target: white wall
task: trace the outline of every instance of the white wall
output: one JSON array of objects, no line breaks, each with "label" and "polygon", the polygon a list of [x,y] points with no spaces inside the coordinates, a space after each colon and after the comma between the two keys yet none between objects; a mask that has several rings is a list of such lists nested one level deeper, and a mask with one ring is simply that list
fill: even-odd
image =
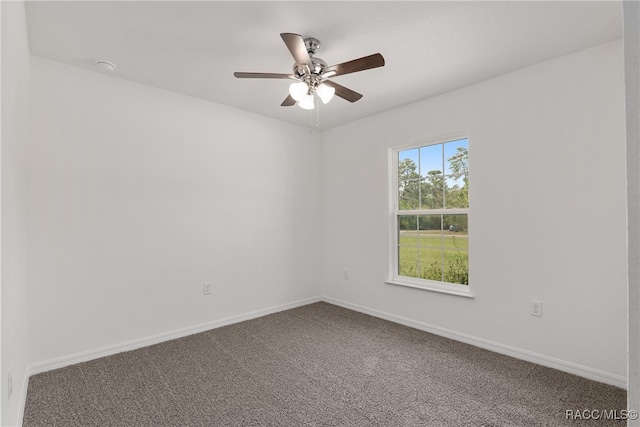
[{"label": "white wall", "polygon": [[[640,3],[626,1],[623,6],[624,18],[625,78],[627,145],[628,248],[628,308],[629,314],[628,355],[628,408],[640,408],[640,23]],[[629,425],[640,425],[640,420],[629,421]]]},{"label": "white wall", "polygon": [[[26,150],[28,138],[29,52],[27,41],[24,6],[23,2],[1,2],[1,40],[2,64],[1,68],[2,96],[1,139],[1,237],[1,362],[1,424],[5,427],[20,424],[27,381],[27,285],[26,262],[27,246],[26,223]],[[13,379],[12,396],[8,397],[8,375],[10,369]]]},{"label": "white wall", "polygon": [[[29,303],[30,363],[43,365],[60,358],[304,299],[320,294],[318,275],[319,203],[319,137],[302,128],[257,115],[46,60],[32,56],[31,77],[29,224]],[[203,296],[204,281],[213,281],[213,295]]]},{"label": "white wall", "polygon": [[[626,379],[626,222],[623,50],[621,40],[527,68],[478,84],[323,132],[323,279],[328,297],[444,330],[455,334],[572,367],[624,386]],[[460,132],[468,131],[470,156],[470,280],[474,299],[384,284],[388,276],[388,147],[417,140]],[[531,317],[528,311],[531,298],[543,301],[543,318]],[[350,280],[342,279],[342,268],[350,269]]]},{"label": "white wall", "polygon": [[[626,265],[624,103],[622,43],[613,42],[324,132],[320,138],[308,130],[256,115],[37,58],[31,58],[31,90],[28,236],[29,248],[29,363],[43,365],[59,358],[319,295],[386,313],[577,366],[618,380],[626,376]],[[472,299],[383,284],[388,271],[388,146],[461,131],[469,131],[471,160],[471,213],[470,230]],[[530,298],[544,301],[544,318],[534,318],[527,313]],[[202,281],[214,281],[214,295],[202,296]],[[342,268],[350,269],[350,280],[342,279]]]}]

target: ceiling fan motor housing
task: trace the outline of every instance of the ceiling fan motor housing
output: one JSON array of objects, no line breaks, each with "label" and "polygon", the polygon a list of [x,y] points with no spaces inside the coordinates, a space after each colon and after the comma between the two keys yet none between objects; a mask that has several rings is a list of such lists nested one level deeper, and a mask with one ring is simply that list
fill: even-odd
[{"label": "ceiling fan motor housing", "polygon": [[318,76],[322,74],[324,69],[327,67],[327,63],[322,59],[314,57],[315,53],[320,47],[320,40],[310,37],[303,40],[311,61],[310,67],[305,64],[294,64],[293,69],[293,73],[299,78],[303,79],[312,77],[309,74]]},{"label": "ceiling fan motor housing", "polygon": [[319,58],[311,57],[311,67],[307,66],[307,64],[297,65],[299,64],[294,64],[293,68],[293,72],[297,77],[302,78],[307,77],[310,73],[318,76],[322,74],[327,65],[325,61]]}]

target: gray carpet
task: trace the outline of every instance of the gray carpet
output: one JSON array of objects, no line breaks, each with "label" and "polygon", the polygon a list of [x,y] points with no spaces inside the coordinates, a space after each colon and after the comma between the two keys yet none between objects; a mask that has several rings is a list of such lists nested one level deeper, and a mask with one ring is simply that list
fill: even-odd
[{"label": "gray carpet", "polygon": [[565,419],[565,409],[626,409],[626,391],[487,351],[465,344],[324,303],[317,303],[152,346],[36,375],[29,380],[24,426],[410,426],[589,426],[625,425],[624,421],[575,421]]}]

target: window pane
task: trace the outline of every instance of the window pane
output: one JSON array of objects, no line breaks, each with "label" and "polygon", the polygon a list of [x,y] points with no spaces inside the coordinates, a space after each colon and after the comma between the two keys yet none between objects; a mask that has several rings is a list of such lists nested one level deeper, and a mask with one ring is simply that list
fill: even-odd
[{"label": "window pane", "polygon": [[468,263],[468,250],[444,250],[444,264],[443,281],[453,283],[467,285],[469,284]]},{"label": "window pane", "polygon": [[420,175],[425,177],[432,173],[442,174],[443,166],[443,144],[437,144],[420,148]]},{"label": "window pane", "polygon": [[444,144],[444,157],[445,161],[444,172],[445,175],[454,175],[459,176],[468,175],[468,139],[461,139],[463,140],[452,141]]},{"label": "window pane", "polygon": [[402,276],[414,277],[418,277],[418,260],[417,255],[418,251],[416,246],[398,246],[398,274]]},{"label": "window pane", "polygon": [[468,232],[468,214],[456,214],[454,215],[443,215],[443,230],[445,230],[445,235],[458,237],[463,238],[467,238]]},{"label": "window pane", "polygon": [[398,153],[399,159],[399,163],[403,163],[406,159],[410,159],[416,166],[418,164],[419,148],[413,148],[415,149],[403,150],[399,151]]},{"label": "window pane", "polygon": [[446,250],[455,250],[453,251],[461,250],[465,251],[468,250],[468,236],[459,232],[455,232],[453,233],[444,231],[446,233],[443,237],[443,248]]},{"label": "window pane", "polygon": [[417,222],[417,215],[398,215],[398,226],[400,233],[408,231],[413,231],[414,233],[408,233],[415,236],[415,231],[418,229]]},{"label": "window pane", "polygon": [[399,210],[404,210],[419,209],[420,203],[419,205],[420,197],[419,195],[420,187],[419,181],[415,180],[406,180],[408,181],[401,182],[399,187],[398,198]]},{"label": "window pane", "polygon": [[418,161],[419,149],[399,151],[398,156],[398,207],[400,210],[419,209],[419,197],[420,183],[421,179],[418,172]]},{"label": "window pane", "polygon": [[442,175],[429,175],[421,185],[421,209],[440,209],[444,207],[444,197],[443,190],[444,180]]},{"label": "window pane", "polygon": [[438,248],[420,248],[420,278],[431,280],[441,281],[443,280],[442,271],[442,251]]},{"label": "window pane", "polygon": [[421,247],[434,247],[440,249],[442,246],[442,215],[420,215],[418,218],[419,236],[418,245]]},{"label": "window pane", "polygon": [[445,192],[445,208],[469,208],[468,195],[468,187],[466,182],[461,178],[457,178],[450,176],[445,178],[446,191]]},{"label": "window pane", "polygon": [[414,277],[418,277],[418,263],[417,256],[418,234],[418,217],[414,215],[400,215],[398,218],[398,274],[403,276]]}]

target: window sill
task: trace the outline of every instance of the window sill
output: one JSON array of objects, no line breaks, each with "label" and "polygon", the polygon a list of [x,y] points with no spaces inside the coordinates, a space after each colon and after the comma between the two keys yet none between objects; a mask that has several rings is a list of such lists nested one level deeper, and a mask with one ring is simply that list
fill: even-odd
[{"label": "window sill", "polygon": [[468,286],[443,284],[436,282],[415,283],[407,281],[400,278],[395,278],[384,282],[387,284],[407,287],[434,292],[442,293],[474,299],[474,295],[469,291]]}]

